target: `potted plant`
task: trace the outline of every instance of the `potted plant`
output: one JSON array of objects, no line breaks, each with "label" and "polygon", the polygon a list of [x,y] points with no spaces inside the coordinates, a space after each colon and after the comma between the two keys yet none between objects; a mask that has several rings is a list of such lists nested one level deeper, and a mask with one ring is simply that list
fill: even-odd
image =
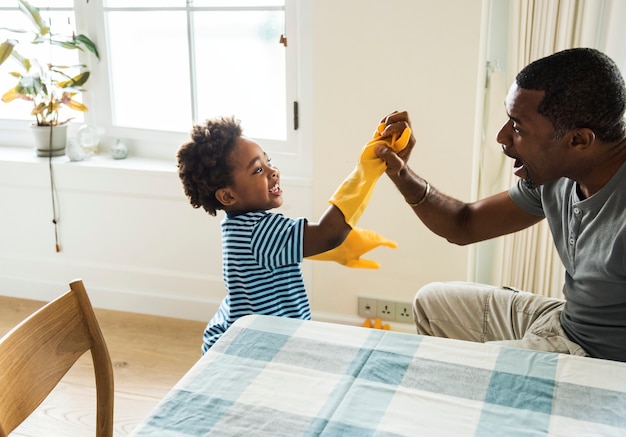
[{"label": "potted plant", "polygon": [[[70,50],[85,50],[100,58],[95,44],[86,36],[81,34],[62,35],[53,33],[51,27],[41,16],[39,8],[32,6],[25,0],[18,0],[20,10],[34,26],[31,30],[13,29],[3,28],[17,37],[8,39],[0,45],[0,66],[11,57],[20,67],[21,71],[9,71],[17,80],[17,84],[2,95],[1,100],[6,103],[19,99],[32,102],[32,110],[30,114],[35,117],[34,129],[43,131],[43,144],[38,144],[37,155],[42,156],[56,156],[64,154],[66,139],[67,124],[72,118],[60,119],[60,111],[63,107],[83,112],[88,108],[74,97],[84,91],[83,85],[89,80],[90,73],[84,64],[67,66],[54,64],[40,59],[23,56],[17,49],[24,44],[40,44]],[[21,40],[18,36],[27,36],[28,41]]]}]

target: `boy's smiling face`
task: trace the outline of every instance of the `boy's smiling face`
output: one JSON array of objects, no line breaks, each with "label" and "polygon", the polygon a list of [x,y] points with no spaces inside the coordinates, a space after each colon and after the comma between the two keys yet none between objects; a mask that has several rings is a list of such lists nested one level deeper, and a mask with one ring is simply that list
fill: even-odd
[{"label": "boy's smiling face", "polygon": [[218,200],[225,206],[224,211],[244,211],[267,210],[279,207],[283,204],[282,192],[280,185],[280,174],[279,169],[271,165],[270,159],[257,142],[245,137],[238,137],[230,157],[230,163],[233,170],[232,177],[233,183],[227,187],[218,190],[216,194]]}]

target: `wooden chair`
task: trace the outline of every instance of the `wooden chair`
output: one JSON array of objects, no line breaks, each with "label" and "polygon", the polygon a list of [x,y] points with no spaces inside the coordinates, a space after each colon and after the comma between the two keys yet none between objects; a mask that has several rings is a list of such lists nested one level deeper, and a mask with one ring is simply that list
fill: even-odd
[{"label": "wooden chair", "polygon": [[97,400],[96,437],[111,437],[113,430],[113,415],[114,385],[112,364],[106,344],[89,299],[82,281],[78,279],[71,282],[69,291],[46,305],[23,321],[0,339],[0,437],[5,437],[24,421],[43,401],[77,360],[87,351],[91,351],[94,368]]}]

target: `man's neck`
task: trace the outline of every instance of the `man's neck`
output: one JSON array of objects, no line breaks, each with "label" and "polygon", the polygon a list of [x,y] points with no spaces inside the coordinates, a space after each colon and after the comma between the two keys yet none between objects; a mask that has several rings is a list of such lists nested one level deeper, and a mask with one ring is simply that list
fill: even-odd
[{"label": "man's neck", "polygon": [[599,159],[595,160],[591,163],[592,171],[587,175],[578,181],[578,192],[582,199],[587,198],[598,192],[601,188],[605,186],[626,161],[626,133],[620,140],[610,144],[599,144],[598,147],[608,147],[608,150],[603,151]]}]

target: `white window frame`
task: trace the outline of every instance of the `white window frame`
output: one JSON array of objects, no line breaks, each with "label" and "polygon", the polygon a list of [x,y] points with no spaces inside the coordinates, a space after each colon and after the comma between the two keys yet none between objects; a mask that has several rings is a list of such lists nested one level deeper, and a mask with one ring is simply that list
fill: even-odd
[{"label": "white window frame", "polygon": [[[100,61],[86,55],[81,56],[81,62],[87,64],[91,72],[90,80],[86,85],[87,91],[82,97],[89,110],[84,115],[84,122],[104,129],[105,134],[101,142],[102,150],[106,150],[118,139],[123,140],[130,148],[130,156],[161,160],[174,161],[178,147],[190,137],[191,121],[187,132],[179,132],[139,129],[113,126],[110,86],[109,61],[104,9],[102,0],[74,0],[74,7],[77,32],[87,35],[97,44],[101,57]],[[302,147],[300,129],[294,130],[294,102],[298,102],[298,5],[297,0],[285,0],[285,31],[288,43],[286,47],[286,92],[287,136],[286,141],[280,141],[255,138],[272,157],[273,161],[280,166],[283,175],[301,178],[309,178],[312,172],[309,153]],[[5,146],[32,147],[28,126],[31,121],[0,120],[0,128],[3,132],[3,137],[0,141],[0,147]]]}]

